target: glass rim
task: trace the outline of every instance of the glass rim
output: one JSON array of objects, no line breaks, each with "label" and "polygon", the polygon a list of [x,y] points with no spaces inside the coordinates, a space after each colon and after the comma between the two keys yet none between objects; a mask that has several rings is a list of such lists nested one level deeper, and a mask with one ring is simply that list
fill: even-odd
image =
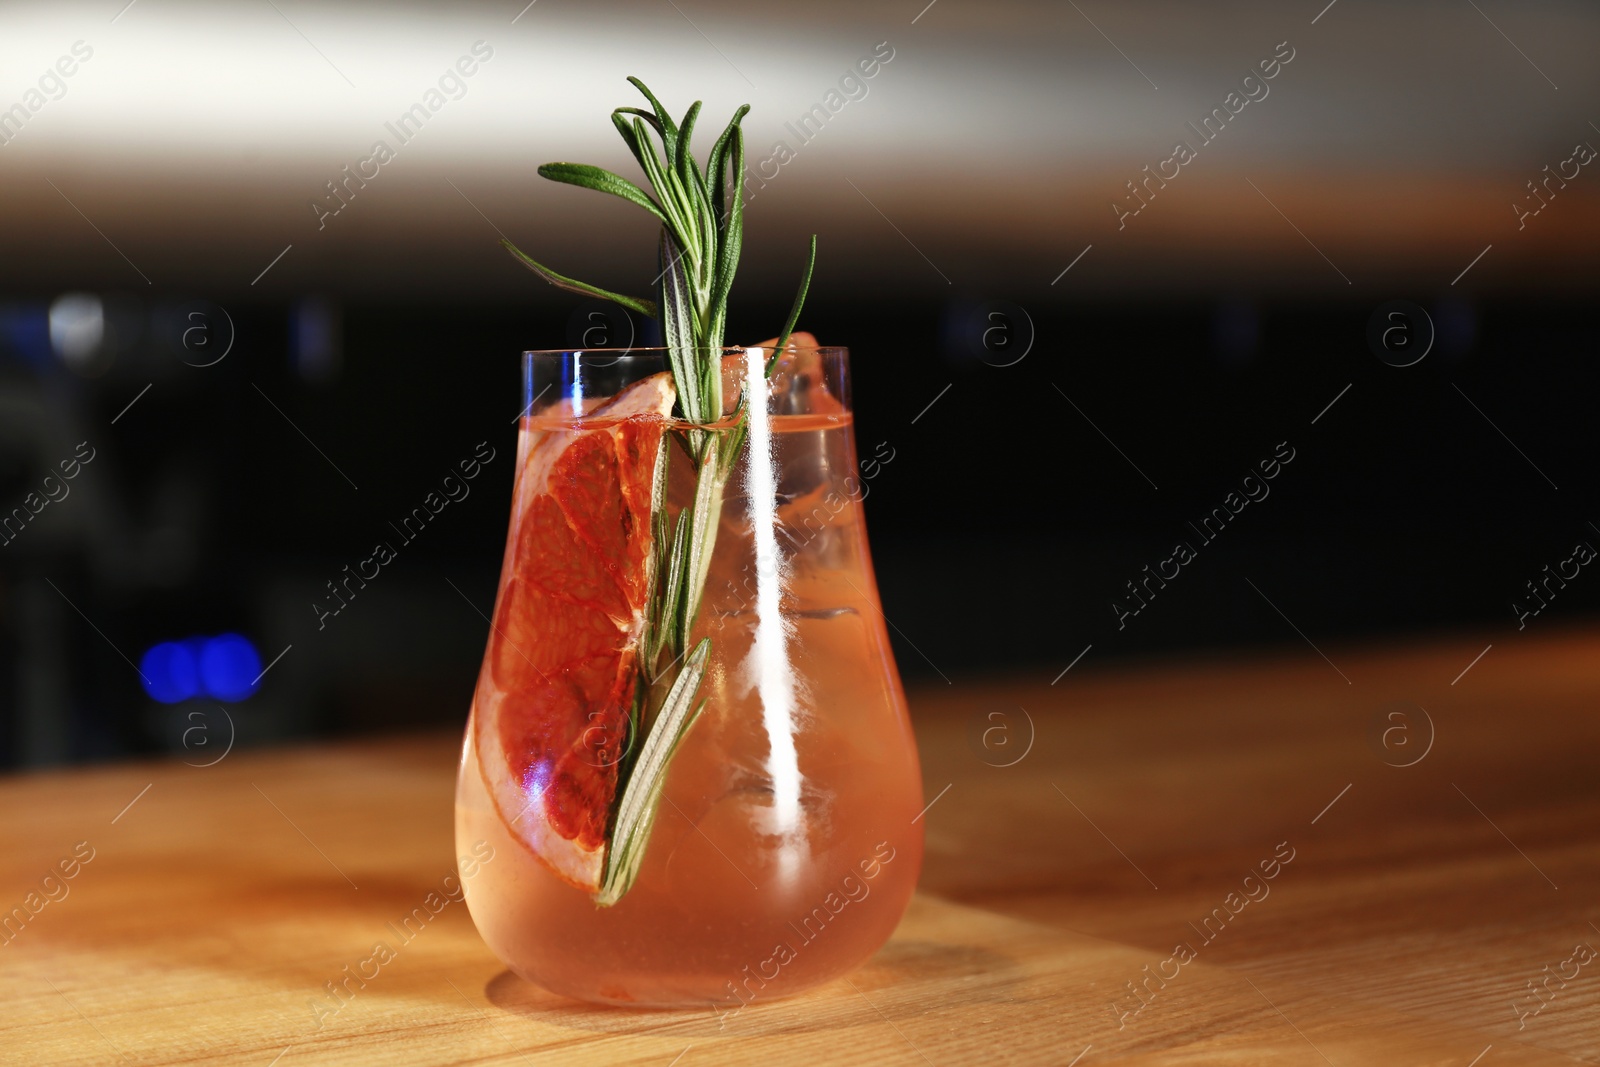
[{"label": "glass rim", "polygon": [[[671,350],[664,346],[631,346],[620,348],[605,348],[537,349],[523,350],[522,357],[564,357],[586,355],[605,356],[613,359],[654,357],[669,358]],[[848,355],[848,346],[796,346],[791,344],[782,350],[782,354],[802,354],[813,353],[824,355],[835,353]],[[725,356],[751,351],[772,352],[777,350],[771,346],[749,345],[731,345],[717,350]],[[691,349],[696,352],[708,352],[713,350],[708,347]]]}]

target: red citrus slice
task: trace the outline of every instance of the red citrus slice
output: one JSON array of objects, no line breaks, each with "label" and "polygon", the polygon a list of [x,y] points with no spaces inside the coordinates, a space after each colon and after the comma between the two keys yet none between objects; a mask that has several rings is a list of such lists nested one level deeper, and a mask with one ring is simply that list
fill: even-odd
[{"label": "red citrus slice", "polygon": [[595,428],[526,434],[515,492],[513,532],[476,705],[475,743],[485,783],[501,817],[512,833],[564,880],[582,889],[597,890],[603,878],[609,816],[617,793],[617,763],[623,751],[636,682],[638,650],[650,585],[652,479],[657,455],[676,394],[668,374],[643,379],[584,417]]}]

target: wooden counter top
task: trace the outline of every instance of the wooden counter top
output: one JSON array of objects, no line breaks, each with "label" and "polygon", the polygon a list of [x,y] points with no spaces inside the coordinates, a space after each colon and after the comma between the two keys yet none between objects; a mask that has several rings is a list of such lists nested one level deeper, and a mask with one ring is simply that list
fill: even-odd
[{"label": "wooden counter top", "polygon": [[926,777],[928,857],[919,896],[890,945],[847,980],[794,1000],[753,1005],[723,1026],[711,1012],[629,1012],[568,1003],[514,979],[484,948],[462,904],[448,905],[360,994],[319,1028],[311,1003],[323,983],[357,960],[452,869],[453,736],[234,753],[210,768],[165,761],[1,780],[0,909],[19,907],[63,861],[74,872],[0,950],[0,1061],[22,1064],[602,1064],[1055,1064],[1501,1065],[1600,1063],[1600,918],[1600,632],[1523,635],[1465,638],[1382,651],[1326,648],[1335,667],[1317,655],[1102,671],[1086,660],[1055,685],[1015,678],[918,690],[913,697]]}]

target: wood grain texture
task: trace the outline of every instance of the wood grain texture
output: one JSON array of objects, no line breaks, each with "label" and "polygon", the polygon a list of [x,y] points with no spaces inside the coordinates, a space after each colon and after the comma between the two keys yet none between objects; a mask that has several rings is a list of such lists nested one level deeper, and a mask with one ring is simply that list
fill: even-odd
[{"label": "wood grain texture", "polygon": [[[0,948],[0,1062],[26,1064],[643,1064],[1072,1064],[1274,1064],[1525,1065],[1600,1063],[1600,960],[1533,1000],[1528,992],[1584,944],[1600,947],[1599,633],[1504,638],[1452,686],[1487,637],[1384,650],[1327,649],[1336,668],[1317,655],[1099,671],[1087,660],[1056,684],[1005,677],[913,693],[926,777],[928,856],[920,894],[891,943],[849,979],[793,1000],[753,1004],[729,1019],[707,1012],[629,1012],[567,1003],[513,978],[483,947],[462,904],[449,904],[334,1015],[315,1011],[319,990],[361,959],[453,869],[452,800],[456,738],[440,736],[233,754],[211,768],[162,761],[1,781],[0,909],[18,907],[82,841],[94,856]],[[1384,746],[1385,710],[1398,700],[1419,704],[1433,721],[1433,745],[1426,750],[1419,716]],[[1259,865],[1287,848],[1294,857],[1265,882]],[[1192,962],[1167,964],[1180,941],[1192,947]]]}]

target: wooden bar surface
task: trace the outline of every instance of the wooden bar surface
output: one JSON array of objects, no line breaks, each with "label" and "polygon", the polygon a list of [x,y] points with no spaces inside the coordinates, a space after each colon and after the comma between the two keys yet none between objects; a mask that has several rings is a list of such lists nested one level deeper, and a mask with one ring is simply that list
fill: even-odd
[{"label": "wooden bar surface", "polygon": [[[1547,634],[1440,638],[1429,643],[1098,670],[1087,660],[1057,681],[1020,676],[919,689],[912,697],[925,774],[928,855],[919,896],[890,944],[850,978],[793,1000],[753,1004],[729,1020],[708,1011],[633,1012],[568,1003],[511,977],[479,940],[463,904],[450,904],[333,1017],[312,1009],[322,984],[361,959],[453,869],[452,794],[458,739],[446,735],[233,753],[209,768],[171,760],[17,776],[0,781],[0,909],[47,901],[0,948],[0,1062],[24,1064],[495,1064],[935,1064],[1508,1065],[1600,1063],[1600,903],[1600,631],[1551,629]],[[43,893],[45,875],[78,858],[73,877]]]}]

